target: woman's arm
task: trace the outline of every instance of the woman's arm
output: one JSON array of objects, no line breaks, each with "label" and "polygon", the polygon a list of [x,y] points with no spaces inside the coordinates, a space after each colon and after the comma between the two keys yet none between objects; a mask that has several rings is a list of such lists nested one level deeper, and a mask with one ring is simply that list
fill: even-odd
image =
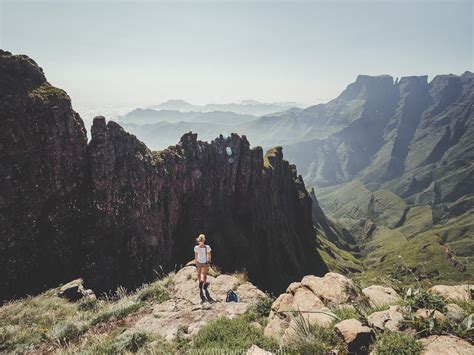
[{"label": "woman's arm", "polygon": [[208,258],[206,259],[208,259],[208,263],[211,263],[212,255],[211,257],[211,252],[210,250],[207,254]]},{"label": "woman's arm", "polygon": [[195,263],[197,266],[197,260],[198,254],[199,253],[195,252]]}]

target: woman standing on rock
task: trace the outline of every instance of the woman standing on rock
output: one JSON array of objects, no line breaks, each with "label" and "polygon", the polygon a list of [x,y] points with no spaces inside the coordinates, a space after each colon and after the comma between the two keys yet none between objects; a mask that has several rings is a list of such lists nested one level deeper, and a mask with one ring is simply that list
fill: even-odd
[{"label": "woman standing on rock", "polygon": [[207,282],[207,274],[209,270],[209,265],[211,261],[211,247],[205,244],[205,239],[206,239],[204,234],[200,234],[196,240],[199,244],[194,247],[195,257],[195,262],[197,269],[197,278],[199,286],[201,299],[203,303],[206,299],[203,294],[203,290],[204,290],[209,301],[213,299],[208,296],[207,287],[209,286],[209,282]]}]

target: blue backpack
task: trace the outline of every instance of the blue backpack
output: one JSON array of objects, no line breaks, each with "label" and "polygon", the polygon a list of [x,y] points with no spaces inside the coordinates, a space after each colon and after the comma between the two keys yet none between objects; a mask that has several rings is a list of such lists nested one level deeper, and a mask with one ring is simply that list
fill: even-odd
[{"label": "blue backpack", "polygon": [[229,290],[227,293],[226,302],[240,302],[240,298],[239,297],[233,290]]}]

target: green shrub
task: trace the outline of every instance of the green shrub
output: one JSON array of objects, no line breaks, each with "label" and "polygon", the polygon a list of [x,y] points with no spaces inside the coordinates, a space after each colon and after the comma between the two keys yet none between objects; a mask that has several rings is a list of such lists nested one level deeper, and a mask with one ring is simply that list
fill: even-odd
[{"label": "green shrub", "polygon": [[338,321],[340,321],[348,319],[356,319],[360,320],[361,317],[360,312],[358,312],[356,308],[344,306],[342,306],[332,310],[332,311],[336,316]]},{"label": "green shrub", "polygon": [[438,334],[440,335],[449,332],[451,327],[449,323],[435,318],[435,310],[433,310],[428,313],[428,317],[424,318],[417,316],[415,312],[404,312],[404,323],[410,327],[416,330],[419,335],[423,336],[428,336],[434,334]]},{"label": "green shrub", "polygon": [[465,319],[459,324],[454,326],[453,333],[454,333],[458,336],[467,340],[471,343],[474,343],[474,314],[470,314],[469,316],[465,317]]},{"label": "green shrub", "polygon": [[267,318],[270,313],[272,304],[273,304],[274,300],[274,298],[269,295],[265,295],[267,296],[258,296],[257,301],[250,310],[255,313],[258,317],[263,318]]},{"label": "green shrub", "polygon": [[437,310],[441,312],[445,312],[445,302],[443,298],[439,294],[435,293],[428,292],[427,290],[421,288],[414,291],[410,288],[406,291],[404,299],[402,304],[410,309],[410,310],[415,311],[422,308],[433,310]]},{"label": "green shrub", "polygon": [[233,349],[240,350],[247,349],[254,344],[260,347],[268,350],[277,348],[276,344],[272,339],[268,338],[263,335],[263,330],[256,327],[250,324],[252,316],[248,314],[244,314],[232,319],[221,317],[203,327],[199,332],[193,343],[193,348],[198,349]]},{"label": "green shrub", "polygon": [[150,341],[150,336],[146,333],[139,331],[137,332],[125,332],[120,335],[116,340],[113,346],[116,351],[120,353],[125,351],[136,352],[146,343]]},{"label": "green shrub", "polygon": [[151,285],[153,286],[146,287],[139,291],[138,296],[138,300],[140,301],[144,301],[153,300],[160,303],[165,301],[169,299],[170,297],[169,293],[167,289],[161,285]]},{"label": "green shrub", "polygon": [[62,345],[67,345],[70,341],[75,339],[81,335],[87,328],[86,326],[82,326],[71,322],[69,322],[64,324],[60,325],[53,330],[53,334],[52,338],[56,340]]},{"label": "green shrub", "polygon": [[375,345],[375,350],[376,354],[385,355],[401,355],[408,354],[413,355],[420,354],[423,348],[421,344],[411,335],[407,333],[399,332],[384,332],[378,339]]},{"label": "green shrub", "polygon": [[315,323],[309,322],[300,311],[295,316],[291,334],[288,339],[287,346],[288,350],[297,352],[298,353],[323,354],[337,346],[339,346],[338,341],[333,335],[333,329],[334,322],[328,327],[323,327]]},{"label": "green shrub", "polygon": [[77,304],[79,310],[83,311],[87,311],[94,310],[98,308],[98,302],[95,298],[85,297],[86,298],[82,298]]}]

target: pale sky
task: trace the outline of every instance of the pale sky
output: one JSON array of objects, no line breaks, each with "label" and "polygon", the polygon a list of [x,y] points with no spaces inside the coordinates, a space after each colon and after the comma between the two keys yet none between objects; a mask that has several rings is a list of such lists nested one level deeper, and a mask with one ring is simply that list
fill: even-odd
[{"label": "pale sky", "polygon": [[235,1],[204,2],[200,1],[71,1],[44,1],[0,0],[0,47],[14,53],[27,54],[42,66],[49,81],[68,92],[75,106],[93,108],[134,105],[141,106],[156,104],[172,98],[180,98],[195,104],[220,103],[249,99],[265,101],[292,101],[309,104],[336,97],[359,74],[400,76],[413,75],[460,74],[473,68],[473,1]]}]

